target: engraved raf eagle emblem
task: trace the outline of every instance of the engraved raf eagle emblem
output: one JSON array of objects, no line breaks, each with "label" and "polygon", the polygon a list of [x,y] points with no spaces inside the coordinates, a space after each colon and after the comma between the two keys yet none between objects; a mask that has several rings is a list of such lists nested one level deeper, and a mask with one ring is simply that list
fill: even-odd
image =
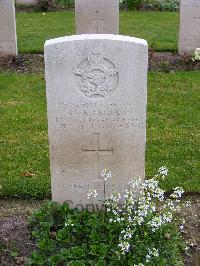
[{"label": "engraved raf eagle emblem", "polygon": [[87,97],[96,99],[97,98],[101,98],[106,96],[113,91],[114,91],[117,86],[119,79],[119,74],[117,69],[113,63],[109,60],[103,57],[99,51],[95,50],[85,60],[81,61],[79,65],[74,69],[74,74],[81,79],[78,79],[80,91]]}]

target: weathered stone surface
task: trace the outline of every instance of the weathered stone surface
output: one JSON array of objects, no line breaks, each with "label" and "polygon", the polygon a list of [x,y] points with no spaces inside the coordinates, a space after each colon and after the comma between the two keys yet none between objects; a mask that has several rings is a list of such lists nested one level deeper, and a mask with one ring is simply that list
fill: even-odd
[{"label": "weathered stone surface", "polygon": [[0,0],[0,56],[5,55],[17,55],[17,43],[16,32],[15,15],[15,11],[14,0]]},{"label": "weathered stone surface", "polygon": [[181,0],[180,15],[180,23],[179,44],[179,54],[184,55],[192,55],[195,50],[195,49],[200,47],[200,1],[198,0]]},{"label": "weathered stone surface", "polygon": [[[78,204],[87,205],[86,195],[91,188],[97,189],[99,194],[98,200],[103,200],[104,196],[116,191],[122,191],[133,176],[138,175],[144,178],[146,117],[146,95],[148,50],[146,41],[130,37],[115,35],[97,35],[80,35],[48,40],[45,45],[46,87],[47,94],[49,138],[53,200],[60,202],[70,201],[74,207]],[[111,169],[113,176],[107,184],[104,192],[104,183],[100,174],[104,168]]]},{"label": "weathered stone surface", "polygon": [[119,1],[117,0],[76,0],[75,3],[76,25],[76,33],[79,34],[115,34],[119,34]]},{"label": "weathered stone surface", "polygon": [[28,6],[32,5],[36,5],[38,2],[38,0],[16,0],[17,5],[18,4],[25,5],[30,5]]}]

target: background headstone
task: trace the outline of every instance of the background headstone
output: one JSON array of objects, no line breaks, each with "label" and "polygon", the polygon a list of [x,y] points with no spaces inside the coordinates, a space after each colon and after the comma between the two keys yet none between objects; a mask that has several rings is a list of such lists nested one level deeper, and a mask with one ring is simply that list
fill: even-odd
[{"label": "background headstone", "polygon": [[[70,201],[74,207],[78,204],[87,204],[86,195],[91,188],[97,189],[99,196],[98,200],[103,200],[105,196],[115,191],[123,191],[131,177],[138,175],[144,178],[145,172],[145,145],[146,123],[146,98],[148,49],[146,41],[130,37],[115,35],[104,35],[80,35],[60,38],[47,41],[45,45],[45,63],[48,117],[51,174],[52,178],[52,190],[53,200],[60,202]],[[107,183],[104,196],[103,189],[104,183],[100,174],[104,168],[110,169],[113,175],[112,179]]]},{"label": "background headstone", "polygon": [[76,33],[79,34],[93,34],[91,33],[98,34],[119,34],[119,1],[117,0],[76,0],[75,3],[76,26]]},{"label": "background headstone", "polygon": [[17,55],[17,43],[16,30],[15,11],[14,0],[0,0],[0,55]]},{"label": "background headstone", "polygon": [[184,55],[192,55],[195,50],[195,49],[200,47],[200,0],[181,0],[180,15],[180,23],[179,44],[179,54]]},{"label": "background headstone", "polygon": [[25,5],[36,5],[38,2],[38,0],[16,0],[17,5],[18,4]]}]

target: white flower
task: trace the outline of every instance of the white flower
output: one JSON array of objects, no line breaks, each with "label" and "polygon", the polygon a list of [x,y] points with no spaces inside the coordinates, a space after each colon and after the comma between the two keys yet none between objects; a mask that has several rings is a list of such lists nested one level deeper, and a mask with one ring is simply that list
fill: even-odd
[{"label": "white flower", "polygon": [[185,247],[185,251],[187,251],[191,248],[188,246],[187,246]]},{"label": "white flower", "polygon": [[128,252],[129,252],[130,248],[130,244],[129,243],[125,241],[121,241],[118,245],[122,252],[124,254]]},{"label": "white flower", "polygon": [[104,179],[104,181],[108,181],[112,176],[112,174],[110,170],[106,169],[102,171],[104,172],[101,173],[101,175]]},{"label": "white flower", "polygon": [[154,257],[158,257],[159,255],[158,249],[153,248],[152,250],[152,254]]},{"label": "white flower", "polygon": [[196,48],[196,49],[192,58],[192,60],[193,62],[198,61],[200,61],[200,48]]},{"label": "white flower", "polygon": [[150,261],[152,257],[158,257],[159,255],[158,249],[152,248],[154,249],[149,249],[148,247],[148,254],[146,256],[146,262],[149,262]]},{"label": "white flower", "polygon": [[135,192],[136,190],[137,192],[139,188],[140,190],[142,186],[142,181],[140,177],[138,176],[134,177],[128,182],[129,187],[130,185],[131,190]]},{"label": "white flower", "polygon": [[183,193],[184,193],[184,192],[183,188],[179,187],[177,187],[173,190],[175,191],[169,196],[175,199],[181,198]]},{"label": "white flower", "polygon": [[165,177],[166,176],[168,175],[168,170],[166,166],[163,166],[158,169],[158,174],[160,174],[160,175]]},{"label": "white flower", "polygon": [[88,193],[87,195],[87,199],[96,198],[98,194],[96,190],[95,189],[91,189]]},{"label": "white flower", "polygon": [[151,257],[150,255],[146,255],[146,262],[149,262]]},{"label": "white flower", "polygon": [[181,231],[185,228],[184,227],[183,225],[179,225],[181,226],[179,227]]},{"label": "white flower", "polygon": [[182,205],[185,207],[190,207],[191,205],[191,201],[187,201]]},{"label": "white flower", "polygon": [[69,220],[65,222],[65,227],[70,226],[72,226],[73,228],[74,225],[71,220]]},{"label": "white flower", "polygon": [[162,219],[164,224],[165,223],[170,223],[171,222],[173,217],[171,212],[167,212],[165,214],[164,212]]}]

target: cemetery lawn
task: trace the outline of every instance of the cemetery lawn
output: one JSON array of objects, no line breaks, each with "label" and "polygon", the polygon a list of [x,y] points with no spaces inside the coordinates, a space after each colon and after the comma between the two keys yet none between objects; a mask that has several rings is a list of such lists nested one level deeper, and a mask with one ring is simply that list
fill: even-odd
[{"label": "cemetery lawn", "polygon": [[[0,97],[1,101],[0,116],[1,131],[0,138],[0,184],[2,188],[0,191],[0,195],[4,197],[10,197],[42,199],[50,196],[50,181],[48,148],[47,125],[45,90],[45,84],[43,75],[29,74],[10,74],[0,73]],[[199,107],[199,91],[200,77],[199,72],[176,72],[168,74],[152,72],[149,74],[148,95],[148,115],[147,138],[146,167],[146,177],[152,177],[159,167],[164,165],[169,168],[169,178],[162,183],[163,187],[169,191],[177,186],[181,186],[188,192],[200,192],[199,173],[199,127],[199,119],[198,115]]]},{"label": "cemetery lawn", "polygon": [[[149,43],[149,47],[154,47],[155,50],[160,51],[177,51],[179,17],[179,13],[175,12],[149,12],[127,11],[120,11],[120,34],[133,36],[146,39]],[[74,16],[74,12],[70,11],[60,12],[38,13],[34,12],[30,13],[21,12],[16,14],[17,24],[17,29],[19,53],[43,53],[43,48],[45,40],[67,35],[71,35],[75,33]]]}]

